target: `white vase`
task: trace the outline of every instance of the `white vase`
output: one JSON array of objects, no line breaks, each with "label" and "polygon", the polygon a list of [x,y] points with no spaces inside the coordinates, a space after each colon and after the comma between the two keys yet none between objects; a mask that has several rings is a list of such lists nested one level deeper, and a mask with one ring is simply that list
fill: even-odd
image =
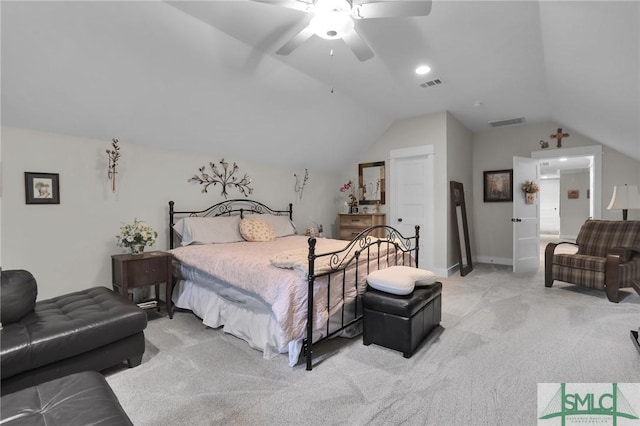
[{"label": "white vase", "polygon": [[525,196],[526,204],[530,205],[535,203],[535,199],[536,199],[535,193],[526,193],[526,198]]},{"label": "white vase", "polygon": [[135,254],[134,255],[138,254],[142,254],[144,251],[145,245],[143,244],[139,244],[141,245],[134,245],[130,246],[131,254]]}]

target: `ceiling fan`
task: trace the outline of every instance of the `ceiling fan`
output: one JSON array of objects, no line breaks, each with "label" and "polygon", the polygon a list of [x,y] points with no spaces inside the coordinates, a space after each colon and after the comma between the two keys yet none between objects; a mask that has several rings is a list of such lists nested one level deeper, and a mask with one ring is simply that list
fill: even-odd
[{"label": "ceiling fan", "polygon": [[412,0],[404,1],[400,0],[384,1],[349,0],[253,0],[255,1],[298,10],[305,12],[312,15],[309,24],[282,46],[276,53],[282,55],[288,55],[305,41],[314,35],[330,40],[342,38],[360,61],[365,61],[373,57],[374,53],[369,46],[361,37],[355,29],[355,20],[420,16],[425,16],[429,14],[431,9],[431,0]]}]

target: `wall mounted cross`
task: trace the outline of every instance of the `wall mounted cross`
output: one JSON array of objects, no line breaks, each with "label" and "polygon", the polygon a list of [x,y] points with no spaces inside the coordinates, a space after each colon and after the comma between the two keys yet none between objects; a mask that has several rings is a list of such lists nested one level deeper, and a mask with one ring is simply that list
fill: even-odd
[{"label": "wall mounted cross", "polygon": [[557,131],[557,133],[555,134],[550,135],[551,138],[557,139],[557,148],[561,148],[562,146],[561,141],[562,143],[562,138],[571,136],[568,134],[570,133],[564,133],[562,132],[562,128],[558,128]]}]

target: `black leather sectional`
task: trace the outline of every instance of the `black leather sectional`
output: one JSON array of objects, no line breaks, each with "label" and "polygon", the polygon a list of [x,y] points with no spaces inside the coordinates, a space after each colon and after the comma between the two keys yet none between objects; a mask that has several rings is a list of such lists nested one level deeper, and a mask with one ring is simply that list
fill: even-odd
[{"label": "black leather sectional", "polygon": [[144,330],[147,324],[146,314],[132,302],[104,287],[96,287],[68,294],[47,300],[36,302],[37,288],[36,280],[29,272],[22,270],[2,271],[0,296],[1,306],[0,357],[1,391],[3,395],[82,371],[99,371],[127,361],[130,367],[139,366],[145,349]]},{"label": "black leather sectional", "polygon": [[70,375],[12,393],[2,397],[2,409],[0,417],[0,423],[4,426],[84,426],[89,425],[112,426],[127,426],[132,424],[109,385],[101,374],[87,371]]}]

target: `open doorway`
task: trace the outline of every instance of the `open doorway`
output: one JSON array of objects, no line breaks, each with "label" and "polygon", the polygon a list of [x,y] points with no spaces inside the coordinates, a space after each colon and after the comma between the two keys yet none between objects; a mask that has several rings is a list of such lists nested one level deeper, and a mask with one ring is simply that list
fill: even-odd
[{"label": "open doorway", "polygon": [[581,226],[588,218],[592,217],[591,194],[592,190],[590,177],[593,160],[593,156],[581,156],[577,157],[562,157],[540,160],[540,235],[554,235],[564,241],[574,241]]},{"label": "open doorway", "polygon": [[587,218],[601,218],[601,183],[602,145],[559,149],[532,152],[532,158],[540,158],[540,204],[540,247],[541,259],[544,259],[544,249],[549,242],[569,241],[574,242],[580,228]]}]

